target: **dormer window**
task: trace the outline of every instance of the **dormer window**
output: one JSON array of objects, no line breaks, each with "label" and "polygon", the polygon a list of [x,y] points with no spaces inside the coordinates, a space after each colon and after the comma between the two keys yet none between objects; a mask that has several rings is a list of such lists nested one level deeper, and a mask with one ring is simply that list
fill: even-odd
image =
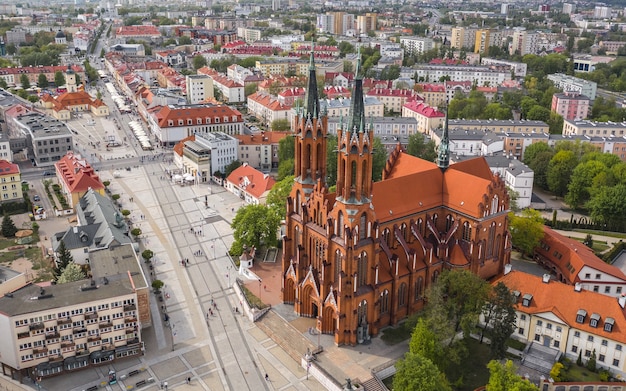
[{"label": "dormer window", "polygon": [[608,319],[607,317],[604,323],[604,331],[608,332],[612,332],[612,330],[614,326],[614,319],[609,317]]},{"label": "dormer window", "polygon": [[220,122],[219,117],[215,117],[215,123],[219,123]]},{"label": "dormer window", "polygon": [[590,318],[590,326],[596,328],[597,328],[600,320],[600,315],[596,313],[593,313]]},{"label": "dormer window", "polygon": [[206,119],[206,124],[210,124],[211,123],[211,119],[212,118],[208,117]]},{"label": "dormer window", "polygon": [[172,120],[168,120],[168,126],[174,126],[174,121]]},{"label": "dormer window", "polygon": [[585,322],[585,320],[587,313],[585,310],[581,309],[577,312],[576,321],[577,323],[581,323],[581,324]]},{"label": "dormer window", "polygon": [[526,294],[523,296],[522,305],[525,307],[530,307],[530,306],[532,299],[533,296],[530,294]]},{"label": "dormer window", "polygon": [[193,120],[191,119],[187,119],[187,125],[192,125],[193,124]]},{"label": "dormer window", "polygon": [[197,118],[197,124],[202,124],[202,119],[201,118]]},{"label": "dormer window", "polygon": [[225,123],[227,123],[229,121],[228,116],[224,116],[223,121]]},{"label": "dormer window", "polygon": [[517,303],[521,294],[519,291],[515,291],[511,292],[513,293],[513,303]]},{"label": "dormer window", "polygon": [[183,126],[184,125],[184,121],[181,119],[179,119],[178,124],[179,126]]}]

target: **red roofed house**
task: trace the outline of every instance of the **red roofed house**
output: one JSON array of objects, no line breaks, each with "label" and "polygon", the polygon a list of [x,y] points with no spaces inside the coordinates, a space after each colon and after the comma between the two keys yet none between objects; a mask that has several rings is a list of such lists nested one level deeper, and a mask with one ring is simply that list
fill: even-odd
[{"label": "red roofed house", "polygon": [[208,105],[178,106],[171,105],[165,106],[157,106],[149,110],[148,122],[153,132],[157,135],[160,145],[167,147],[172,147],[181,140],[196,133],[207,133],[222,132],[232,136],[233,135],[243,133],[243,116],[239,111],[228,106],[222,105]]},{"label": "red roofed house", "polygon": [[0,189],[0,202],[22,202],[24,201],[23,197],[20,171],[18,165],[5,160],[0,160],[0,181],[2,185]]},{"label": "red roofed house", "polygon": [[626,292],[626,275],[618,268],[605,262],[596,256],[590,248],[580,242],[562,235],[544,225],[544,236],[539,245],[534,252],[534,260],[550,271],[551,275],[558,281],[571,285],[578,284],[584,289],[616,297]]},{"label": "red roofed house", "polygon": [[130,26],[121,26],[115,30],[115,34],[116,38],[120,39],[129,40],[127,39],[142,40],[149,41],[155,39],[160,38],[161,34],[156,26],[152,25],[132,25]]},{"label": "red roofed house", "polygon": [[441,107],[446,104],[446,89],[444,83],[418,83],[415,87],[416,91],[424,98],[424,102],[430,106],[435,107]]},{"label": "red roofed house", "polygon": [[350,98],[351,96],[351,92],[348,88],[340,86],[325,86],[324,89],[324,95],[325,95],[327,99]]},{"label": "red roofed house", "polygon": [[[509,197],[504,180],[492,173],[485,159],[480,157],[449,165],[449,140],[440,144],[437,164],[406,154],[399,144],[389,156],[380,181],[372,180],[374,129],[366,116],[362,75],[356,75],[349,116],[338,126],[336,152],[327,150],[328,119],[319,102],[314,65],[310,71],[306,104],[296,115],[293,127],[295,142],[294,184],[288,198],[283,241],[283,303],[293,305],[294,314],[315,319],[318,331],[333,336],[336,345],[364,343],[380,331],[423,309],[426,291],[444,270],[457,269],[468,270],[486,280],[502,274],[510,259],[511,241],[508,226]],[[326,181],[329,174],[325,156],[334,153],[337,159],[336,191],[331,191]],[[449,132],[445,121],[444,134]]]},{"label": "red roofed house", "polygon": [[[624,353],[626,346],[626,296],[611,297],[551,280],[547,274],[544,278],[517,271],[510,271],[507,266],[504,276],[493,283],[502,282],[512,291],[517,300],[515,305],[517,329],[512,337],[532,344],[525,358],[528,362],[540,365],[549,371],[557,356],[564,355],[574,362],[580,355],[586,362],[595,351],[597,367],[608,369],[619,378],[626,375],[626,357]],[[532,353],[535,349],[541,351],[538,358]],[[545,353],[551,353],[554,359],[546,359],[551,356]]]},{"label": "red roofed house", "polygon": [[72,112],[80,112],[89,111],[96,116],[109,116],[109,109],[103,101],[92,96],[77,86],[76,81],[76,74],[72,71],[67,71],[65,75],[67,91],[58,96],[53,97],[49,94],[44,94],[41,96],[40,103],[44,108],[52,110],[53,117],[60,120],[69,120]]},{"label": "red roofed house", "polygon": [[373,96],[380,100],[388,111],[399,113],[402,111],[402,106],[406,103],[413,100],[424,101],[415,91],[404,89],[378,88],[372,88],[367,92],[367,96]]},{"label": "red roofed house", "polygon": [[278,99],[267,93],[257,92],[247,96],[248,113],[254,116],[265,124],[269,126],[273,121],[281,119],[288,119],[292,106],[281,103]]},{"label": "red roofed house", "polygon": [[437,129],[442,127],[444,122],[445,114],[437,109],[419,101],[411,101],[403,105],[402,110],[402,117],[415,118],[417,121],[417,130],[422,133],[426,134],[430,134],[431,130]]},{"label": "red roofed house", "polygon": [[278,132],[270,131],[268,132],[263,132],[250,135],[235,135],[239,142],[238,146],[239,150],[238,156],[240,161],[265,172],[268,172],[273,169],[277,169],[279,164],[278,155],[279,142],[290,134],[286,132]]},{"label": "red roofed house", "polygon": [[80,199],[90,189],[104,196],[104,186],[98,175],[85,159],[71,151],[70,151],[55,164],[56,176],[60,183],[62,191],[66,196],[71,208],[78,203]]},{"label": "red roofed house", "polygon": [[306,90],[303,88],[291,88],[283,90],[279,93],[277,98],[280,103],[284,105],[293,106],[296,100],[303,101],[306,93]]},{"label": "red roofed house", "polygon": [[232,103],[241,102],[245,102],[245,93],[243,84],[238,83],[208,67],[205,67],[198,69],[197,73],[209,75],[213,80],[214,89],[219,90],[222,96],[222,101]]},{"label": "red roofed house", "polygon": [[245,163],[233,171],[226,179],[225,188],[241,198],[248,204],[263,205],[269,192],[275,183],[275,180],[267,174],[261,172]]}]

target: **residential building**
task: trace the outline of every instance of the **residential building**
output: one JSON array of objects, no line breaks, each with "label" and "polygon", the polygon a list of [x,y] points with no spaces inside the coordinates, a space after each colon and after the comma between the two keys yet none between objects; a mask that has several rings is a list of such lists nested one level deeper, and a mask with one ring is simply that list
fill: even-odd
[{"label": "residential building", "polygon": [[371,31],[377,31],[377,19],[378,13],[369,13],[369,12],[362,15],[358,15],[356,19],[356,29],[359,34],[366,34]]},{"label": "residential building", "polygon": [[402,107],[402,117],[415,118],[417,121],[418,126],[417,128],[418,132],[428,135],[434,129],[443,127],[443,125],[445,114],[435,108],[430,106],[423,102],[419,101],[406,102]]},{"label": "residential building", "polygon": [[287,132],[263,132],[249,135],[234,135],[237,138],[239,147],[238,158],[242,163],[246,163],[250,166],[264,173],[268,173],[272,170],[278,169],[279,162],[278,153],[279,141],[288,136]]},{"label": "residential building", "polygon": [[609,6],[596,5],[594,9],[594,12],[593,17],[596,19],[607,19],[611,17],[611,7]]},{"label": "residential building", "polygon": [[82,156],[74,153],[73,151],[68,151],[66,155],[61,158],[55,165],[56,177],[68,202],[69,206],[73,208],[86,193],[90,189],[102,195],[104,194],[104,185],[96,172]]},{"label": "residential building", "polygon": [[591,100],[587,97],[574,92],[566,92],[564,93],[555,93],[553,96],[551,106],[551,111],[560,115],[565,119],[574,121],[584,119],[587,117]]},{"label": "residential building", "polygon": [[203,74],[199,74],[195,75],[186,75],[186,82],[187,102],[191,104],[198,104],[214,98],[214,89],[213,80],[211,76]]},{"label": "residential building", "polygon": [[269,192],[276,182],[272,177],[244,163],[243,165],[232,171],[230,175],[226,178],[224,187],[229,191],[242,199],[246,204],[259,205],[264,205]]},{"label": "residential building", "polygon": [[546,75],[548,76],[546,77],[553,82],[557,88],[559,88],[565,92],[575,92],[588,98],[593,101],[596,97],[597,87],[597,83],[567,75],[560,73]]},{"label": "residential building", "polygon": [[447,136],[439,149],[437,164],[408,155],[398,146],[390,155],[380,181],[373,183],[372,176],[374,129],[368,123],[363,102],[363,75],[357,75],[353,92],[351,114],[337,131],[338,142],[336,191],[331,192],[326,184],[327,172],[326,160],[328,120],[318,98],[315,65],[310,69],[306,105],[294,120],[295,151],[294,184],[288,199],[283,245],[282,272],[283,280],[282,301],[292,306],[296,316],[317,318],[317,332],[332,335],[336,345],[353,345],[366,343],[384,327],[395,324],[424,307],[424,294],[444,269],[466,269],[487,280],[502,273],[510,255],[510,238],[508,231],[509,200],[504,182],[492,173],[482,157],[450,166]]},{"label": "residential building", "polygon": [[446,92],[446,85],[443,83],[418,83],[415,89],[418,93],[423,99],[426,104],[433,107],[441,107],[448,102],[448,98]]},{"label": "residential building", "polygon": [[[12,149],[14,140],[23,139],[22,137],[13,138],[9,136],[11,129],[7,129],[7,131],[0,132],[0,160],[5,160],[9,162],[13,162],[14,160]],[[22,146],[22,149],[26,147],[25,142]],[[19,147],[15,149],[19,149]]]},{"label": "residential building", "polygon": [[81,80],[85,80],[84,68],[79,65],[73,65],[69,66],[49,66],[27,67],[16,67],[0,68],[0,78],[4,79],[8,86],[22,85],[20,80],[22,75],[27,75],[31,85],[36,85],[40,74],[44,74],[51,85],[54,85],[55,81],[55,74],[58,72],[66,73],[69,69],[79,76]]},{"label": "residential building", "polygon": [[215,97],[215,90],[219,91],[221,95],[221,100],[225,102],[232,103],[244,102],[245,98],[244,85],[236,82],[208,67],[204,67],[197,70],[198,75],[207,75],[212,78],[214,90],[213,94]]},{"label": "residential building", "polygon": [[150,114],[147,120],[152,133],[156,136],[161,146],[168,147],[172,147],[181,140],[194,134],[222,132],[230,135],[243,134],[243,116],[239,111],[228,106],[204,104],[205,105],[196,105],[178,106],[172,105],[155,107],[151,109]]},{"label": "residential building", "polygon": [[115,360],[143,354],[142,329],[151,326],[150,304],[150,290],[136,254],[131,245],[122,245],[89,253],[92,278],[63,284],[50,285],[44,288],[33,283],[0,297],[0,331],[4,337],[0,349],[3,372],[13,378],[22,379],[29,376],[32,380],[69,373],[92,366],[109,365]]},{"label": "residential building", "polygon": [[184,52],[173,50],[166,50],[162,51],[158,51],[154,54],[157,61],[161,61],[169,66],[174,67],[183,65],[185,62],[186,55]]},{"label": "residential building", "polygon": [[0,203],[11,202],[17,202],[22,203],[24,200],[22,191],[21,176],[20,170],[18,165],[6,160],[0,160]]},{"label": "residential building", "polygon": [[492,67],[482,66],[458,65],[441,65],[417,64],[410,68],[403,67],[401,70],[401,77],[413,77],[417,74],[418,80],[429,82],[435,82],[449,78],[450,81],[461,82],[467,81],[474,83],[478,86],[488,85],[493,86],[501,85],[506,81],[511,79],[511,73],[509,69],[493,69]]},{"label": "residential building", "polygon": [[488,66],[492,65],[501,66],[507,66],[513,73],[515,78],[525,78],[527,74],[527,64],[522,62],[516,62],[498,59],[482,57],[481,60],[481,64]]},{"label": "residential building", "polygon": [[26,142],[34,164],[38,166],[51,166],[62,158],[69,151],[73,149],[73,139],[72,134],[66,124],[52,117],[36,112],[29,112],[14,118],[14,129],[26,138]]},{"label": "residential building", "polygon": [[136,251],[140,251],[138,245],[128,236],[129,228],[127,222],[109,197],[103,195],[99,192],[89,188],[75,206],[76,216],[76,225],[68,228],[65,232],[59,232],[51,235],[51,245],[58,262],[58,252],[61,241],[70,252],[75,263],[82,265],[89,265],[89,253],[101,249],[105,249],[122,245],[132,244]]},{"label": "residential building", "polygon": [[515,193],[517,197],[515,201],[517,208],[524,209],[531,206],[533,185],[534,181],[534,172],[520,160],[516,158],[507,156],[501,153],[497,154],[483,155],[492,171],[498,174],[504,179],[507,187]]},{"label": "residential building", "polygon": [[[484,140],[496,138],[497,135],[488,131],[465,130],[451,128],[446,132],[449,139],[449,145],[450,153],[460,156],[481,156],[483,147]],[[436,146],[440,144],[444,135],[444,130],[441,128],[431,130],[430,135]]]},{"label": "residential building", "polygon": [[538,48],[539,34],[537,33],[528,31],[523,28],[515,28],[512,35],[512,42],[509,48],[510,55],[517,54],[522,55],[531,54],[535,54],[538,52],[539,46]]},{"label": "residential building", "polygon": [[121,53],[127,56],[136,56],[141,57],[145,56],[145,48],[143,44],[115,44],[109,48],[109,52]]},{"label": "residential building", "polygon": [[501,46],[502,40],[502,32],[497,29],[478,29],[475,34],[474,53],[487,53],[489,46]]},{"label": "residential building", "polygon": [[231,64],[227,69],[227,77],[232,80],[239,84],[244,85],[246,80],[249,76],[253,76],[254,74],[250,69],[243,67],[237,64]]},{"label": "residential building", "polygon": [[115,37],[118,42],[122,43],[126,43],[126,41],[132,39],[136,41],[138,40],[143,41],[150,41],[159,39],[161,36],[161,34],[156,26],[152,25],[132,25],[130,26],[122,26],[118,27],[115,31]]},{"label": "residential building", "polygon": [[549,127],[544,121],[528,120],[476,120],[454,119],[450,119],[449,122],[450,129],[458,129],[472,131],[478,131],[498,133],[537,133],[541,134],[545,133],[549,133]]},{"label": "residential building", "polygon": [[404,104],[413,101],[424,101],[414,90],[401,89],[379,88],[371,89],[365,95],[369,97],[374,97],[383,103],[386,110],[391,112],[400,113]]},{"label": "residential building", "polygon": [[475,41],[476,33],[478,30],[477,28],[461,27],[453,27],[451,31],[450,44],[452,48],[459,49],[473,49],[475,45]]},{"label": "residential building", "polygon": [[189,174],[195,181],[203,183],[209,182],[211,177],[217,172],[225,173],[226,166],[238,159],[238,141],[234,136],[219,132],[212,133],[197,133],[182,140],[174,146],[175,165],[180,168],[183,174]]},{"label": "residential building", "polygon": [[608,264],[596,256],[591,248],[578,241],[563,235],[544,225],[544,235],[538,247],[534,251],[534,260],[547,269],[555,280],[571,285],[578,284],[583,289],[615,297],[621,296],[622,292],[626,293],[626,276],[618,267]]},{"label": "residential building", "polygon": [[566,119],[564,122],[562,134],[564,136],[579,135],[588,136],[611,137],[617,137],[621,138],[626,136],[626,121],[619,123],[609,121],[607,122],[600,122],[585,120],[572,120]]},{"label": "residential building", "polygon": [[[574,55],[573,58],[574,68],[574,72],[593,72],[596,68],[596,64],[608,64],[616,58],[612,56],[593,56],[585,54],[583,55]],[[610,45],[614,47],[618,45],[616,45]]]},{"label": "residential building", "polygon": [[570,15],[576,12],[576,5],[571,3],[563,3],[563,13],[566,14]]},{"label": "residential building", "polygon": [[[516,331],[511,337],[548,348],[544,353],[552,354],[556,357],[562,355],[574,362],[580,356],[585,360],[589,359],[595,351],[597,367],[607,369],[617,376],[623,377],[626,373],[626,360],[622,351],[626,345],[626,335],[623,330],[626,322],[624,309],[626,297],[615,298],[582,289],[551,280],[549,275],[542,277],[535,276],[518,271],[507,271],[505,275],[493,283],[503,282],[516,296]],[[552,365],[555,361],[550,361],[546,365]]]},{"label": "residential building", "polygon": [[406,55],[418,55],[428,51],[433,48],[433,41],[431,38],[423,37],[400,37],[400,43],[404,48]]},{"label": "residential building", "polygon": [[[371,117],[367,116],[367,121],[373,128],[374,136],[381,138],[382,144],[388,144],[392,151],[396,146],[396,144],[410,135],[418,132],[418,126],[417,119],[413,118],[397,117],[385,117],[381,116]],[[343,127],[350,117],[328,117],[328,133],[335,135]]]},{"label": "residential building", "polygon": [[248,96],[247,99],[248,113],[254,116],[268,126],[275,120],[289,119],[289,113],[292,107],[291,105],[283,104],[277,98],[267,93],[261,92],[257,92]]},{"label": "residential building", "polygon": [[[329,119],[342,117],[345,119],[349,118],[352,102],[351,98],[340,98],[332,100],[326,99],[321,99],[320,104],[323,110],[327,112]],[[364,107],[367,118],[384,117],[384,106],[381,101],[374,97],[364,97]],[[295,117],[295,112],[293,109],[290,113],[290,122],[292,122]]]},{"label": "residential building", "polygon": [[305,89],[300,87],[285,89],[278,93],[277,99],[280,104],[287,106],[292,106],[298,101],[302,102],[304,99],[306,93]]},{"label": "residential building", "polygon": [[258,60],[255,65],[255,68],[259,70],[264,77],[269,77],[272,75],[285,75],[289,74],[298,75],[306,75],[308,67],[308,62],[289,59],[285,59],[273,57],[263,60]]},{"label": "residential building", "polygon": [[599,41],[599,46],[605,49],[607,53],[613,53],[617,54],[617,53],[622,47],[626,46],[626,41]]}]

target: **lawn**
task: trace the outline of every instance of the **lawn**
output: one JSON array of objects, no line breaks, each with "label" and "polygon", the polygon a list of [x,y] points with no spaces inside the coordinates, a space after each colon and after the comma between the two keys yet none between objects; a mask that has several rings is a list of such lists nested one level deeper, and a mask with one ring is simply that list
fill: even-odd
[{"label": "lawn", "polygon": [[[592,250],[596,253],[601,253],[610,248],[606,241],[601,241],[593,240]],[[585,239],[583,238],[570,237],[570,238],[582,243]]]},{"label": "lawn", "polygon": [[604,236],[617,238],[622,239],[626,239],[626,233],[614,232],[597,230],[585,229],[574,229],[573,231],[577,232],[588,233],[594,235],[600,235]]},{"label": "lawn", "polygon": [[574,382],[597,382],[602,380],[600,377],[599,373],[592,372],[585,367],[579,366],[577,364],[573,363],[570,368],[566,372],[566,377],[567,381]]},{"label": "lawn", "polygon": [[411,338],[412,330],[405,326],[408,322],[402,322],[399,326],[386,328],[382,330],[382,334],[381,339],[388,345],[394,345],[407,340]]}]

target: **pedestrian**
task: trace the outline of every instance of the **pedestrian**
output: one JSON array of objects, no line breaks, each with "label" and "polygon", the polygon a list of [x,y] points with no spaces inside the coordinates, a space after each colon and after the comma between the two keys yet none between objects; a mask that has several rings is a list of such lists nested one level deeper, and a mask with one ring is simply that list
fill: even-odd
[{"label": "pedestrian", "polygon": [[265,380],[268,381],[269,381],[269,377],[267,373],[265,375]]},{"label": "pedestrian", "polygon": [[186,384],[189,384],[191,379],[190,377],[187,377],[186,382]]}]

